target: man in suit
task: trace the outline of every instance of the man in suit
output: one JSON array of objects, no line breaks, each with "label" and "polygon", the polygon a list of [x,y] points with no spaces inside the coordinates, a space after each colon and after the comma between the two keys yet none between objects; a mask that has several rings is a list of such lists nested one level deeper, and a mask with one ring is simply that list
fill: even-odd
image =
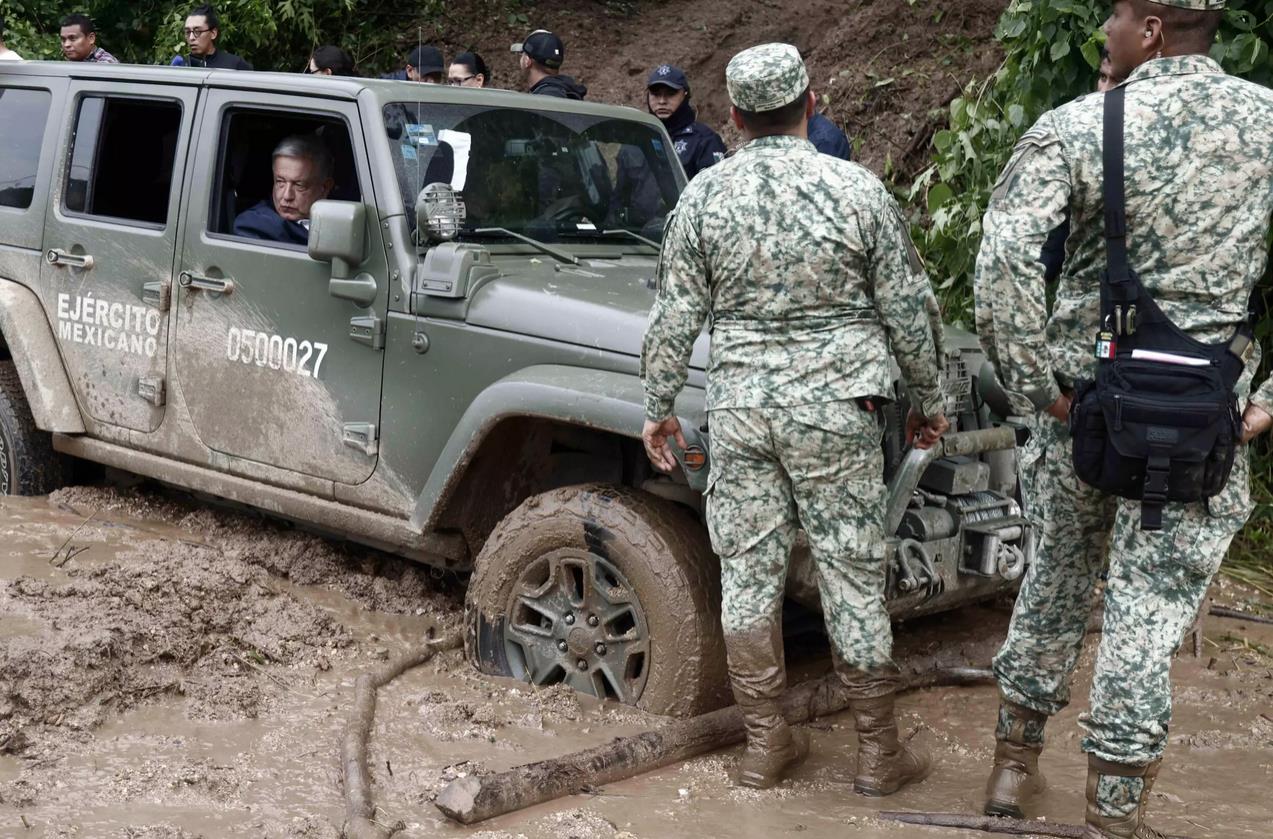
[{"label": "man in suit", "polygon": [[237,216],[234,225],[234,235],[304,246],[308,243],[310,211],[314,203],[327,197],[334,185],[333,173],[334,165],[331,153],[320,139],[312,135],[287,136],[273,151],[273,186],[271,200],[262,201]]}]

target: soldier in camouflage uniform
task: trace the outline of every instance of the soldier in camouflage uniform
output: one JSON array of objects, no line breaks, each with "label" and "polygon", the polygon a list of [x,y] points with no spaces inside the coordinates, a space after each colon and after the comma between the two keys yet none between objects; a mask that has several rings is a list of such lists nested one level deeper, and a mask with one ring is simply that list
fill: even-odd
[{"label": "soldier in camouflage uniform", "polygon": [[643,346],[647,451],[657,468],[674,469],[668,437],[685,446],[672,404],[685,382],[691,348],[710,313],[712,335],[707,391],[713,457],[706,496],[709,532],[722,564],[722,619],[733,691],[747,723],[747,747],[739,764],[738,783],[762,788],[774,785],[808,748],[783,720],[778,703],[785,685],[780,613],[789,557],[799,526],[806,531],[820,575],[822,605],[842,677],[850,689],[861,743],[855,789],[866,794],[885,795],[927,772],[928,757],[900,746],[892,708],[898,673],[891,659],[891,630],[884,604],[884,500],[881,427],[867,402],[891,396],[890,349],[903,370],[915,409],[909,422],[921,445],[931,445],[946,428],[939,378],[939,310],[898,208],[882,183],[860,166],[817,153],[804,132],[813,105],[805,66],[794,46],[768,43],[733,57],[726,72],[733,117],[747,143],[732,157],[701,173],[688,185],[667,225],[658,272],[658,293]]},{"label": "soldier in camouflage uniform", "polygon": [[[1037,558],[1024,580],[1005,643],[994,662],[1002,695],[994,765],[987,789],[987,813],[1019,816],[1042,782],[1037,770],[1045,721],[1068,703],[1070,678],[1083,642],[1094,587],[1108,556],[1104,625],[1081,747],[1089,754],[1087,838],[1158,836],[1143,823],[1144,808],[1164,751],[1171,710],[1169,664],[1236,532],[1251,512],[1247,455],[1242,450],[1226,489],[1205,503],[1167,505],[1160,532],[1141,531],[1139,502],[1101,495],[1075,478],[1067,420],[1073,382],[1094,376],[1101,273],[1105,265],[1102,189],[1102,96],[1096,93],[1047,113],[1022,137],[991,198],[975,278],[977,324],[983,345],[999,371],[1017,412],[1028,418],[1034,432],[1021,457],[1023,483],[1040,528]],[[1200,341],[1226,341],[1246,317],[1249,295],[1266,266],[1266,237],[1273,205],[1273,91],[1226,75],[1207,55],[1225,6],[1216,0],[1119,0],[1105,25],[1113,75],[1126,78],[1125,177],[1129,260],[1147,289],[1172,321]],[[1039,248],[1067,211],[1072,224],[1068,253],[1050,316],[1046,311]],[[1251,358],[1237,389],[1245,404],[1243,442],[1270,427],[1273,383],[1249,393],[1258,358]]]}]

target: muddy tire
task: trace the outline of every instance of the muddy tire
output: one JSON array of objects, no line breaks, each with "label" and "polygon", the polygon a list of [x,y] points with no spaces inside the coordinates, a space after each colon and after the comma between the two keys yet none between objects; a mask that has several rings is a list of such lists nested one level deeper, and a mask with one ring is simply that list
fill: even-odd
[{"label": "muddy tire", "polygon": [[519,678],[541,686],[563,682],[582,692],[623,701],[654,713],[681,716],[695,715],[724,705],[728,694],[719,612],[719,567],[704,530],[692,514],[674,504],[645,493],[609,485],[595,484],[558,489],[530,498],[497,525],[476,560],[466,599],[466,654],[473,665],[484,673]]},{"label": "muddy tire", "polygon": [[12,361],[0,361],[0,495],[44,495],[62,486],[65,479],[65,459],[52,450],[51,434],[39,430],[36,426],[15,367]]}]

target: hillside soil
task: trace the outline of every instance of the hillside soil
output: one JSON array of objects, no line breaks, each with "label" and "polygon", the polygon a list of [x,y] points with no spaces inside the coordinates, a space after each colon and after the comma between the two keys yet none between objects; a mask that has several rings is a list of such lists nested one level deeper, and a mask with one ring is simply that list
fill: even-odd
[{"label": "hillside soil", "polygon": [[455,0],[439,19],[423,20],[403,34],[402,56],[419,41],[437,43],[448,56],[472,48],[492,66],[495,86],[522,90],[517,62],[509,47],[534,29],[550,29],[563,39],[566,53],[562,73],[574,76],[589,88],[588,100],[646,108],[645,86],[649,71],[667,62],[686,71],[700,119],[720,132],[732,147],[741,138],[728,122],[729,103],[724,83],[725,66],[735,53],[760,43],[779,41],[795,44],[805,56],[822,111],[844,129],[854,145],[855,158],[879,174],[894,174],[904,181],[926,165],[932,132],[946,123],[948,103],[970,82],[992,74],[1002,58],[992,31],[1006,4],[1001,0],[856,0],[850,3],[821,0],[742,0],[726,3],[680,0],[629,3],[624,0],[573,0],[517,6],[502,0]]}]

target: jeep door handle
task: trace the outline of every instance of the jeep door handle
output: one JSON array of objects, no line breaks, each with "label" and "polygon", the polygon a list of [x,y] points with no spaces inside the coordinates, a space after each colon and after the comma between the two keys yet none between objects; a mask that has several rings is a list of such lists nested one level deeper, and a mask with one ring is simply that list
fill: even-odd
[{"label": "jeep door handle", "polygon": [[44,256],[46,260],[51,266],[78,268],[87,271],[94,267],[95,261],[93,256],[86,254],[75,254],[59,249],[49,249]]},{"label": "jeep door handle", "polygon": [[235,284],[232,278],[214,278],[186,271],[182,271],[177,278],[180,286],[190,289],[207,291],[212,293],[231,294],[235,288]]}]

